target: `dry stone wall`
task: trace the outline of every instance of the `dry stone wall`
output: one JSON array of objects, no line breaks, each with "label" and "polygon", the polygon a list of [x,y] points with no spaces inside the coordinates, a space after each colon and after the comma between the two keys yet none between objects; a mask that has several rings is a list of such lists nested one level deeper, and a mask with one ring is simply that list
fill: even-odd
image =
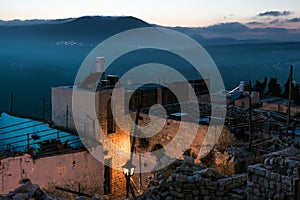
[{"label": "dry stone wall", "polygon": [[249,200],[264,199],[293,200],[297,194],[296,193],[296,185],[298,177],[298,169],[300,165],[300,161],[294,160],[294,157],[299,151],[293,148],[289,148],[279,152],[272,153],[265,159],[263,163],[252,165],[248,167],[248,177],[247,188],[248,196],[247,196]]},{"label": "dry stone wall", "polygon": [[196,164],[188,163],[187,160],[191,160],[186,158],[186,161],[183,161],[178,160],[168,167],[158,172],[156,172],[154,178],[149,181],[148,189],[145,193],[137,198],[141,200],[145,199],[149,200],[154,199],[165,199],[169,200],[178,199],[188,199],[192,200],[205,199],[243,199],[245,196],[245,190],[243,189],[246,185],[247,175],[243,174],[236,175],[231,177],[219,174],[214,169],[210,168],[206,168],[200,165]]}]

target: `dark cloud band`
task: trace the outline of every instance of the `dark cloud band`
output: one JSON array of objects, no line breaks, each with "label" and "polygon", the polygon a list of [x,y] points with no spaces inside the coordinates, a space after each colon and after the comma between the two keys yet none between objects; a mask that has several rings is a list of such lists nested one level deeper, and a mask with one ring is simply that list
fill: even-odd
[{"label": "dark cloud band", "polygon": [[294,23],[300,22],[300,17],[296,18],[293,18],[286,21]]},{"label": "dark cloud band", "polygon": [[260,13],[257,15],[261,17],[266,16],[271,16],[275,17],[282,16],[287,16],[292,14],[292,12],[290,11],[265,11],[267,12]]}]

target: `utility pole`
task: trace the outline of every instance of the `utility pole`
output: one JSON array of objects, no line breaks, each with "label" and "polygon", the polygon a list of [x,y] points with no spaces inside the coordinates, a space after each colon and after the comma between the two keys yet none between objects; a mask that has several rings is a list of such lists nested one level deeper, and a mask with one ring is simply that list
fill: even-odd
[{"label": "utility pole", "polygon": [[139,188],[141,192],[142,190],[142,167],[141,158],[141,154],[139,154],[139,162],[140,172],[139,176],[140,174],[139,180],[140,188]]},{"label": "utility pole", "polygon": [[68,104],[66,107],[66,127],[68,130],[68,120],[69,122],[68,115],[69,115]]},{"label": "utility pole", "polygon": [[136,115],[134,128],[132,138],[131,150],[130,159],[131,163],[133,160],[133,156],[135,147],[136,139],[136,135],[138,123],[140,116],[139,118],[140,110],[140,104],[137,109],[137,111]]},{"label": "utility pole", "polygon": [[133,160],[133,155],[135,147],[136,140],[136,136],[137,128],[140,117],[140,113],[142,102],[142,96],[143,96],[141,92],[142,91],[137,90],[137,93],[138,91],[140,95],[138,96],[140,97],[137,102],[137,108],[135,121],[133,133],[132,138],[131,151],[130,158],[131,164]]},{"label": "utility pole", "polygon": [[252,84],[250,79],[249,81],[249,112],[248,110],[249,114],[248,124],[249,123],[248,125],[249,127],[249,150],[251,150],[252,134]]},{"label": "utility pole", "polygon": [[30,140],[29,133],[27,133],[27,152],[31,151],[30,150]]},{"label": "utility pole", "polygon": [[46,113],[45,102],[45,98],[43,98],[42,103],[42,108],[43,116],[43,120],[45,120],[45,115],[46,117],[45,111]]},{"label": "utility pole", "polygon": [[[286,137],[288,134],[289,127],[290,121],[290,112],[291,102],[291,98],[292,82],[293,70],[293,66],[290,66],[289,84],[289,88],[288,101],[287,116],[286,132]],[[294,133],[293,136],[294,138]]]}]

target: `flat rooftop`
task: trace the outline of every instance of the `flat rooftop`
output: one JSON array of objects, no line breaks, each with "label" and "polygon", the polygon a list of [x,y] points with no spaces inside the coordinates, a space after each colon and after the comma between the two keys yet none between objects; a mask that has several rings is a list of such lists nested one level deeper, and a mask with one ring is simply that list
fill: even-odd
[{"label": "flat rooftop", "polygon": [[[279,105],[288,105],[288,99],[286,99],[278,97],[268,97],[261,100],[262,103],[267,103]],[[294,101],[292,99],[291,104],[291,106],[296,107],[300,107],[299,105],[294,105]]]}]

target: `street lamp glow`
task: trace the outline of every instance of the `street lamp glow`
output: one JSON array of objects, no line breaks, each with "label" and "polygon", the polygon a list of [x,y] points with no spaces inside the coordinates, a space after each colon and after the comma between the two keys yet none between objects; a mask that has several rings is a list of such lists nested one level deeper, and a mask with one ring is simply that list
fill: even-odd
[{"label": "street lamp glow", "polygon": [[133,176],[135,168],[136,168],[136,166],[132,164],[130,160],[128,160],[125,165],[122,166],[124,175],[127,176]]}]

